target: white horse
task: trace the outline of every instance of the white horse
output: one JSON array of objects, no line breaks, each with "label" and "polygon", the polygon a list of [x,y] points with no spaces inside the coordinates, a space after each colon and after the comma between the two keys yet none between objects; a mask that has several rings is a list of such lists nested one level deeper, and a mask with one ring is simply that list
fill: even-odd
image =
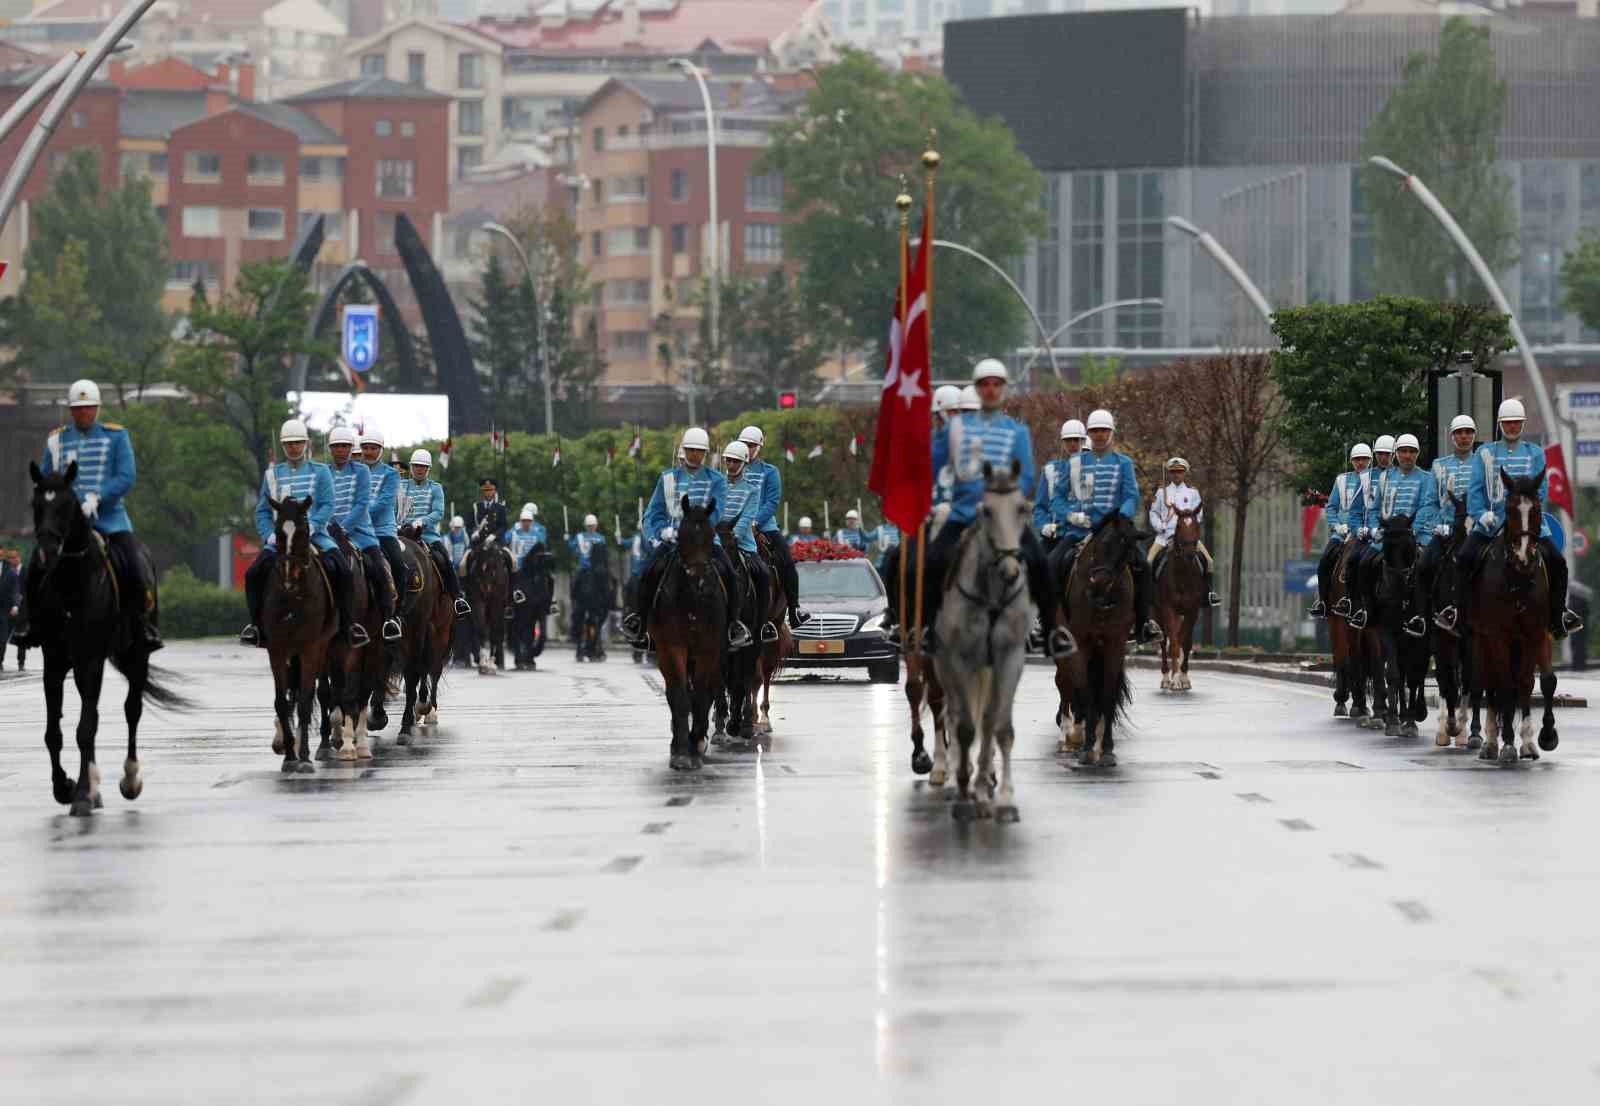
[{"label": "white horse", "polygon": [[[945,598],[935,627],[939,642],[934,668],[944,689],[947,732],[954,732],[959,749],[953,816],[960,821],[993,816],[1005,822],[1018,820],[1011,775],[1011,754],[1014,738],[1012,711],[1016,691],[1025,663],[1025,642],[1034,617],[1020,544],[1032,512],[1018,484],[1021,462],[1014,460],[1008,472],[984,465],[986,487],[977,518],[962,539],[956,554],[953,586]],[[972,744],[979,726],[983,743],[975,771],[972,761]],[[1002,755],[997,793],[993,762],[996,742]]]}]

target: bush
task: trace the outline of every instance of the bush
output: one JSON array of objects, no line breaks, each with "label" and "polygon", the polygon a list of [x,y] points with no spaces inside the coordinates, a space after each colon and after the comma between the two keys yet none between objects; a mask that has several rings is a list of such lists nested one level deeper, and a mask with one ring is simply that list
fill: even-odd
[{"label": "bush", "polygon": [[185,565],[178,565],[169,570],[161,579],[159,589],[160,620],[163,637],[176,639],[235,634],[249,617],[243,593],[224,589],[201,580]]}]

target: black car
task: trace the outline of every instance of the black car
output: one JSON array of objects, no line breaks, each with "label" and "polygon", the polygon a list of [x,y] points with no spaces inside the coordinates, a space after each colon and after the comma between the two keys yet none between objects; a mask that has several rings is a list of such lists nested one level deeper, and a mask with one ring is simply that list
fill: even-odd
[{"label": "black car", "polygon": [[794,631],[794,646],[785,667],[800,668],[837,668],[865,666],[872,682],[897,683],[899,676],[899,656],[894,644],[882,630],[887,603],[885,586],[870,562],[863,558],[822,561],[804,561],[797,564],[801,603],[811,614],[810,622]]}]

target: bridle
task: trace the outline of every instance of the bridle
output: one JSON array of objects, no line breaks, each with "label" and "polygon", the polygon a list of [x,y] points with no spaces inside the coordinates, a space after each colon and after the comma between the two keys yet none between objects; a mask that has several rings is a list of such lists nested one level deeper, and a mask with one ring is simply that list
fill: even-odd
[{"label": "bridle", "polygon": [[295,533],[289,541],[283,541],[282,518],[276,530],[282,552],[277,559],[275,572],[286,597],[299,602],[304,598],[305,575],[310,563],[310,540],[308,529],[310,524],[305,516],[295,520]]},{"label": "bridle", "polygon": [[[973,541],[979,558],[976,575],[982,595],[974,595],[965,588],[959,571],[956,576],[956,589],[967,601],[982,609],[988,620],[988,632],[985,636],[988,663],[991,668],[995,664],[993,634],[1000,618],[1027,588],[1027,574],[1020,547],[1001,547],[995,543],[987,525],[980,518]],[[1016,563],[1018,569],[1013,584],[1007,585],[999,569],[1008,561]],[[992,580],[1001,580],[998,596],[990,596]]]},{"label": "bridle", "polygon": [[1104,529],[1090,536],[1080,557],[1089,555],[1091,551],[1098,552],[1103,544],[1108,555],[1099,563],[1086,564],[1087,573],[1086,586],[1090,598],[1102,609],[1110,608],[1115,602],[1126,559],[1126,551],[1123,547],[1127,539],[1120,529],[1122,522],[1114,520]]}]

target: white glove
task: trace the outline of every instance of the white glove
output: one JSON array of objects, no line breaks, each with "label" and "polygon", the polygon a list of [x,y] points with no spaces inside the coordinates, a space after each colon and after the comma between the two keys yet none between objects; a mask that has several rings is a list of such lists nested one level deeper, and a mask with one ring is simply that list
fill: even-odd
[{"label": "white glove", "polygon": [[1372,536],[1372,532],[1369,527],[1364,526],[1359,529],[1357,536],[1360,540],[1369,540]]},{"label": "white glove", "polygon": [[1448,537],[1451,532],[1451,526],[1447,524],[1437,524],[1434,528],[1434,535],[1441,538]]},{"label": "white glove", "polygon": [[677,534],[675,528],[669,527],[663,529],[659,535],[659,540],[666,542],[671,542],[675,541]]},{"label": "white glove", "polygon": [[1053,521],[1044,525],[1041,530],[1041,536],[1048,538],[1054,537],[1057,531],[1057,526]]},{"label": "white glove", "polygon": [[1338,537],[1342,538],[1349,535],[1350,529],[1349,524],[1340,523],[1333,526],[1333,533]]},{"label": "white glove", "polygon": [[1486,528],[1494,526],[1499,520],[1493,511],[1485,511],[1479,518],[1479,523]]},{"label": "white glove", "polygon": [[1092,524],[1090,517],[1085,512],[1072,512],[1067,517],[1067,521],[1074,526],[1082,528],[1089,528]]},{"label": "white glove", "polygon": [[90,492],[83,500],[81,504],[82,510],[86,518],[91,519],[96,518],[100,501],[100,496],[96,493]]}]

